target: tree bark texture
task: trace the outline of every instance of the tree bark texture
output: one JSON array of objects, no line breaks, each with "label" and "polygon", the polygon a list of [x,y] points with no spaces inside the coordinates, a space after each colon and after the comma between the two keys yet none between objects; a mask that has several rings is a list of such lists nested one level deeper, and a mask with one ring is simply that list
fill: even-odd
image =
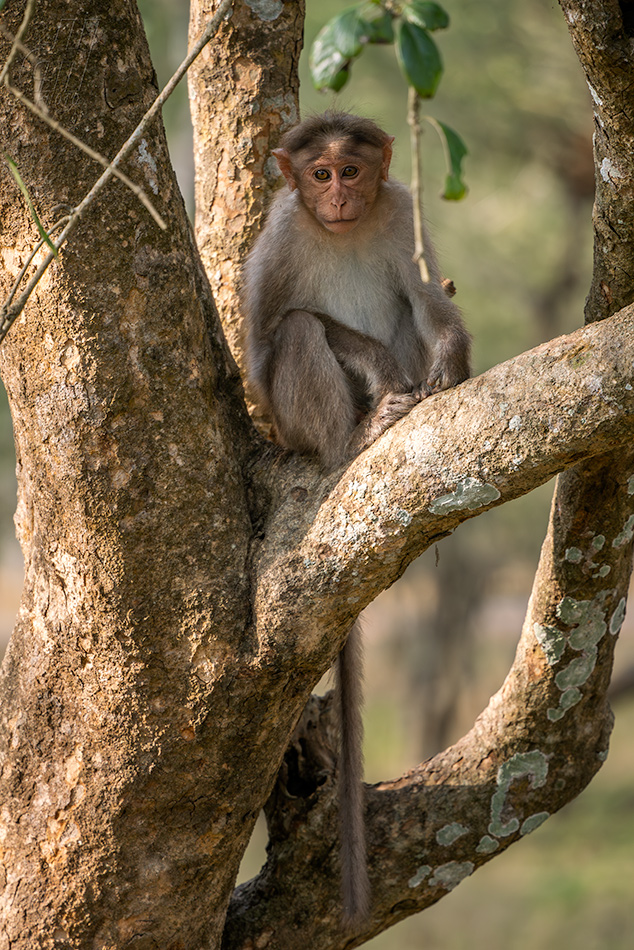
[{"label": "tree bark texture", "polygon": [[[272,191],[282,178],[271,151],[283,133],[299,121],[299,90],[298,67],[302,43],[305,1],[301,0],[236,0],[233,15],[226,25],[222,41],[208,46],[189,72],[189,86],[194,135],[194,153],[196,173],[196,239],[232,353],[242,366],[239,316],[236,293],[241,266],[261,226]],[[220,0],[191,0],[190,37],[195,39],[204,23],[216,10]]]},{"label": "tree bark texture", "polygon": [[[79,950],[241,948],[350,947],[443,896],[482,863],[534,828],[588,782],[606,755],[610,718],[605,696],[614,641],[623,620],[634,530],[634,463],[606,468],[602,455],[633,444],[634,306],[624,306],[617,315],[529,352],[452,391],[427,399],[344,471],[325,478],[314,464],[266,445],[254,434],[170,166],[159,122],[124,169],[147,188],[170,227],[161,233],[127,189],[115,182],[53,264],[0,350],[0,367],[10,398],[18,457],[18,531],[27,564],[22,605],[0,679],[0,950]],[[341,934],[335,805],[336,751],[329,700],[309,700],[310,690],[338,653],[353,617],[422,550],[466,519],[526,491],[587,458],[587,467],[570,471],[558,496],[516,661],[505,684],[466,738],[405,776],[366,790],[373,900],[371,920],[355,934]],[[114,154],[155,96],[154,75],[133,0],[105,7],[94,0],[40,0],[26,41],[43,63],[42,96],[54,116],[106,155]],[[15,160],[46,226],[81,197],[100,171],[1,90],[0,148]],[[11,177],[0,172],[1,292],[5,294],[37,236]],[[213,54],[226,63],[240,22],[254,44],[264,23],[281,50],[295,4],[236,3]],[[224,925],[238,866],[257,814],[266,801],[272,847],[263,873],[235,893]],[[204,146],[228,192],[237,146]],[[208,203],[219,217],[256,214],[246,191],[237,205]],[[13,68],[14,83],[32,92],[31,69],[20,59]],[[238,137],[238,105],[227,91],[228,139]],[[240,152],[265,166],[267,145],[260,139]],[[3,21],[15,33],[24,4],[11,3]],[[265,95],[287,94],[282,69]],[[274,137],[281,126],[271,117],[260,134]]]},{"label": "tree bark texture", "polygon": [[[230,689],[219,706],[213,698],[215,684],[228,674],[224,655],[243,639],[249,611],[248,555],[250,520],[242,468],[249,437],[235,367],[225,346],[170,164],[162,127],[158,122],[125,169],[150,192],[170,227],[162,234],[129,192],[116,182],[48,272],[1,351],[2,373],[10,397],[18,460],[19,494],[17,524],[26,570],[23,600],[2,676],[2,848],[3,911],[0,947],[104,947],[213,945],[222,929],[222,908],[232,889],[238,852],[248,839],[252,818],[238,800],[222,793],[230,758],[245,764],[244,740],[234,734],[233,754],[209,738],[235,731]],[[53,115],[103,153],[113,156],[157,94],[153,71],[136,4],[40,0],[26,40],[42,63],[42,95]],[[60,216],[54,206],[77,202],[101,171],[1,91],[0,148],[15,160],[46,225]],[[0,203],[5,294],[36,235],[4,165]],[[32,94],[32,72],[21,60],[12,71],[15,84]],[[25,5],[11,3],[3,22],[15,33]]]}]

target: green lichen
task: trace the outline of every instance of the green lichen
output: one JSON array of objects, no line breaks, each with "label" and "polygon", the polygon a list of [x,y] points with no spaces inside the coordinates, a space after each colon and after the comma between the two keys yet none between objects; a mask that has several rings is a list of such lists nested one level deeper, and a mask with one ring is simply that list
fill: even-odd
[{"label": "green lichen", "polygon": [[567,711],[575,705],[581,700],[582,696],[581,692],[575,687],[564,691],[560,698],[559,707],[555,708],[549,708],[547,712],[548,719],[553,722],[559,721]]},{"label": "green lichen", "polygon": [[460,882],[474,872],[476,866],[471,862],[459,862],[453,861],[436,868],[433,875],[429,881],[429,886],[441,886],[450,891],[454,889]]},{"label": "green lichen", "polygon": [[583,559],[583,554],[581,550],[575,547],[572,547],[565,550],[565,560],[574,563],[578,563]]},{"label": "green lichen", "polygon": [[[553,722],[559,721],[567,711],[581,700],[582,695],[578,688],[586,682],[594,670],[597,660],[597,646],[607,631],[604,604],[609,592],[603,591],[593,601],[585,600],[579,601],[571,597],[566,597],[557,605],[556,613],[563,623],[574,628],[567,637],[552,627],[534,627],[535,632],[552,666],[563,653],[562,640],[581,655],[575,658],[555,676],[555,684],[562,692],[558,707],[552,707],[547,710],[548,719]],[[600,550],[605,540],[601,535],[593,540],[593,547]],[[604,565],[599,571],[599,576],[605,576],[609,571],[609,565]]]},{"label": "green lichen", "polygon": [[564,597],[561,602],[557,605],[556,612],[558,617],[567,625],[572,625],[580,623],[587,614],[587,610],[591,602],[589,601],[578,601],[571,597]]},{"label": "green lichen", "polygon": [[476,848],[476,853],[487,854],[492,853],[498,849],[499,843],[496,839],[489,836],[490,835],[484,835]]},{"label": "green lichen", "polygon": [[441,515],[456,510],[473,510],[487,505],[500,498],[500,493],[495,486],[484,483],[472,477],[466,477],[457,483],[455,491],[437,498],[430,504],[429,509],[433,514]]},{"label": "green lichen", "polygon": [[610,633],[615,636],[619,633],[625,618],[626,606],[626,600],[623,596],[619,602],[611,618],[609,626]]},{"label": "green lichen", "polygon": [[395,516],[396,520],[400,522],[404,527],[408,527],[412,521],[412,515],[408,512],[403,509],[399,508],[395,510]]},{"label": "green lichen", "polygon": [[634,513],[628,519],[623,529],[620,533],[614,540],[612,543],[612,548],[618,548],[624,546],[630,542],[634,536]]},{"label": "green lichen", "polygon": [[410,888],[414,888],[420,885],[424,880],[431,872],[432,868],[426,865],[423,865],[418,868],[414,876],[408,880],[408,885]]},{"label": "green lichen", "polygon": [[546,812],[539,812],[527,818],[523,823],[520,830],[520,834],[523,836],[529,834],[535,830],[541,825],[550,817],[550,813]]},{"label": "green lichen", "polygon": [[246,0],[247,4],[260,19],[264,21],[273,21],[282,13],[283,7],[281,0]]},{"label": "green lichen", "polygon": [[552,666],[556,664],[560,659],[566,647],[566,639],[562,633],[555,627],[533,623],[533,629],[536,637],[546,657],[548,663]]},{"label": "green lichen", "polygon": [[576,629],[570,634],[569,639],[570,646],[576,650],[592,650],[607,632],[607,626],[601,602],[602,598],[598,598],[592,601],[578,601],[571,597],[565,597],[557,607],[557,615],[568,625],[576,625]]},{"label": "green lichen", "polygon": [[454,822],[453,823],[446,825],[437,832],[436,837],[437,843],[440,845],[447,846],[453,844],[456,840],[469,832],[469,829],[460,823]]},{"label": "green lichen", "polygon": [[592,576],[594,580],[598,577],[604,578],[609,574],[611,570],[611,566],[607,564],[603,564],[596,573]]},{"label": "green lichen", "polygon": [[634,475],[633,475],[628,479],[627,488],[628,494],[630,495],[634,494]]},{"label": "green lichen", "polygon": [[596,666],[597,654],[596,647],[594,649],[584,653],[583,655],[572,660],[565,669],[559,672],[555,678],[555,683],[560,690],[565,691],[573,687],[577,687],[584,684],[588,679]]},{"label": "green lichen", "polygon": [[514,817],[504,823],[502,818],[506,797],[512,782],[527,777],[531,778],[531,788],[537,788],[545,784],[548,772],[548,761],[545,755],[539,750],[515,755],[500,767],[497,776],[498,789],[491,798],[491,820],[488,827],[489,834],[499,837],[504,837],[514,833],[520,828],[520,821]]},{"label": "green lichen", "polygon": [[605,543],[605,536],[601,535],[597,535],[592,541],[592,546],[595,551],[599,551],[604,547]]}]

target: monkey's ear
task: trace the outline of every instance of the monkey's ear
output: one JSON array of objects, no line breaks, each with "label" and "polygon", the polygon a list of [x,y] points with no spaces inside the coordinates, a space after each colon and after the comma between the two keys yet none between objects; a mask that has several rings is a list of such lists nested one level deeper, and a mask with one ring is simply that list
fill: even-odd
[{"label": "monkey's ear", "polygon": [[392,144],[394,140],[394,136],[385,136],[383,148],[383,153],[381,173],[383,180],[388,180],[388,173],[393,151],[392,148]]},{"label": "monkey's ear", "polygon": [[278,163],[280,170],[285,178],[288,185],[291,191],[295,190],[297,187],[292,167],[290,154],[288,150],[284,148],[272,149],[272,153],[275,157]]}]

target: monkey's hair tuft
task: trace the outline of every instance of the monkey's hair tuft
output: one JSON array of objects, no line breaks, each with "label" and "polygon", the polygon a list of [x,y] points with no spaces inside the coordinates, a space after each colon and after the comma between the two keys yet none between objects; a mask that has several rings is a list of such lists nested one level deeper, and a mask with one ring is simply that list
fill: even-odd
[{"label": "monkey's hair tuft", "polygon": [[367,144],[380,148],[385,144],[387,137],[385,132],[371,120],[344,112],[329,110],[322,114],[309,117],[284,134],[280,144],[291,153],[297,152],[309,145],[324,145],[333,139],[347,138],[356,145]]}]

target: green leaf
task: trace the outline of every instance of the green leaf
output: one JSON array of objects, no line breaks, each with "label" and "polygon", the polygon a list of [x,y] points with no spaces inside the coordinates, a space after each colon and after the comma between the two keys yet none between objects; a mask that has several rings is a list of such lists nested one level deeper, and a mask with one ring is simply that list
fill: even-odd
[{"label": "green leaf", "polygon": [[367,43],[386,43],[394,41],[393,18],[380,5],[373,2],[365,2],[346,10],[338,16],[330,20],[320,31],[313,44],[310,55],[310,69],[314,85],[318,89],[328,88],[339,91],[348,79],[350,61],[358,56]]},{"label": "green leaf", "polygon": [[348,61],[334,44],[330,24],[327,24],[320,32],[315,40],[310,52],[310,68],[312,80],[316,89],[333,88],[337,91],[345,83],[341,83],[337,88],[337,78],[341,72],[347,72],[347,65]]},{"label": "green leaf", "polygon": [[462,179],[451,174],[447,174],[445,181],[445,186],[442,195],[443,199],[458,201],[465,197],[467,191],[467,187]]},{"label": "green leaf", "polygon": [[379,8],[378,15],[374,15],[371,8],[365,12],[364,17],[367,29],[367,42],[380,44],[394,42],[394,35],[393,16]]},{"label": "green leaf", "polygon": [[449,15],[439,4],[425,0],[411,0],[411,2],[404,7],[401,14],[405,20],[424,29],[431,30],[445,29],[449,26],[450,20]]},{"label": "green leaf", "polygon": [[56,257],[58,256],[58,252],[40,221],[27,189],[20,175],[16,164],[8,155],[4,154],[5,159],[13,176],[25,199],[30,213],[41,237]]},{"label": "green leaf", "polygon": [[331,28],[333,46],[347,59],[358,56],[362,49],[364,39],[367,43],[367,24],[360,14],[359,7],[354,7],[345,11],[327,24],[326,29]]},{"label": "green leaf", "polygon": [[441,137],[449,169],[445,182],[445,188],[442,196],[448,200],[461,200],[467,192],[467,188],[462,176],[462,161],[468,153],[468,149],[460,135],[444,123],[434,120],[432,123]]},{"label": "green leaf", "polygon": [[328,87],[335,92],[339,92],[347,82],[349,78],[349,68],[343,68],[330,80]]},{"label": "green leaf", "polygon": [[401,21],[397,23],[396,48],[399,64],[408,84],[413,87],[421,98],[430,98],[434,96],[441,78],[443,70],[442,60],[437,46],[428,32],[416,25]]}]

